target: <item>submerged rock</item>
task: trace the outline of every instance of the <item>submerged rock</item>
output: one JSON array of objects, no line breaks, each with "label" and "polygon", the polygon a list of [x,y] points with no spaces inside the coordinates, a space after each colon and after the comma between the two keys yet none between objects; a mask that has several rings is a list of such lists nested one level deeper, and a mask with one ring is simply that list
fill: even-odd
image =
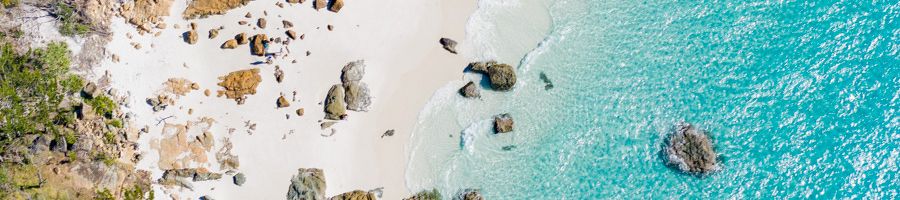
[{"label": "submerged rock", "polygon": [[549,90],[553,88],[554,86],[553,84],[548,77],[544,72],[542,72],[539,74],[539,78],[545,83],[545,87],[544,88],[545,90]]},{"label": "submerged rock", "polygon": [[719,170],[716,151],[714,151],[712,142],[705,131],[701,130],[690,124],[684,123],[679,123],[675,128],[673,133],[668,136],[664,151],[667,160],[667,164],[684,172],[702,175]]},{"label": "submerged rock", "polygon": [[480,92],[478,88],[474,82],[470,80],[466,85],[459,89],[459,94],[467,98],[479,98],[480,96]]},{"label": "submerged rock", "polygon": [[325,101],[325,119],[336,120],[341,120],[346,118],[346,112],[344,100],[344,90],[342,86],[338,84],[339,85],[333,85],[329,91]]},{"label": "submerged rock", "polygon": [[470,63],[469,67],[474,71],[485,74],[489,77],[489,79],[492,89],[500,91],[507,91],[513,88],[516,82],[516,75],[514,69],[510,65],[499,63],[492,61],[487,62],[480,62]]},{"label": "submerged rock", "polygon": [[513,118],[507,113],[506,113],[494,117],[494,127],[495,133],[504,133],[511,132],[513,129],[514,121],[513,123]]},{"label": "submerged rock", "polygon": [[376,200],[376,195],[373,193],[360,190],[355,190],[353,191],[344,193],[330,198],[329,200]]},{"label": "submerged rock", "polygon": [[355,81],[343,84],[345,88],[345,101],[347,105],[347,110],[360,111],[368,111],[368,108],[371,104],[371,97],[369,89],[365,83]]},{"label": "submerged rock", "polygon": [[441,45],[442,45],[444,49],[454,54],[457,54],[457,52],[455,49],[457,42],[451,39],[447,38],[441,38],[439,41]]},{"label": "submerged rock", "polygon": [[326,185],[324,176],[324,172],[320,169],[312,168],[307,169],[305,168],[300,168],[297,175],[293,176],[286,196],[286,200],[326,200],[325,195]]}]

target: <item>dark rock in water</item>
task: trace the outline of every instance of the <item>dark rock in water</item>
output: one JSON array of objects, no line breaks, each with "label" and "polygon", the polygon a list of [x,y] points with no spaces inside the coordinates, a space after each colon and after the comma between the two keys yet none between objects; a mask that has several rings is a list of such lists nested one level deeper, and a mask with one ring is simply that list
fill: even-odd
[{"label": "dark rock in water", "polygon": [[491,86],[492,89],[500,91],[507,91],[513,88],[516,82],[516,75],[514,69],[510,65],[499,63],[494,62],[496,61],[491,61],[487,62],[480,62],[470,63],[469,66],[471,70],[488,75]]},{"label": "dark rock in water", "polygon": [[459,90],[460,95],[467,98],[479,98],[480,96],[480,92],[478,88],[474,82],[470,81],[464,86]]},{"label": "dark rock in water", "polygon": [[674,131],[667,139],[664,151],[668,165],[676,168],[684,172],[701,175],[719,170],[716,151],[714,151],[712,141],[707,135],[705,131],[701,130],[690,124],[685,123],[681,123],[675,126]]},{"label": "dark rock in water", "polygon": [[513,124],[514,126],[513,118],[507,112],[506,114],[502,114],[494,117],[494,127],[495,133],[505,133],[513,131]]},{"label": "dark rock in water", "polygon": [[355,190],[353,191],[344,193],[330,198],[329,200],[376,200],[376,195],[373,193],[360,190]]},{"label": "dark rock in water", "polygon": [[504,151],[510,151],[515,149],[516,148],[518,147],[515,145],[509,145],[507,146],[503,146],[502,149]]},{"label": "dark rock in water", "polygon": [[481,195],[479,190],[475,189],[467,189],[462,192],[456,197],[455,196],[454,200],[484,200],[483,196]]},{"label": "dark rock in water", "polygon": [[434,189],[430,190],[424,190],[420,192],[415,194],[415,195],[408,198],[402,199],[405,200],[441,200],[442,198],[440,193],[437,189]]},{"label": "dark rock in water", "polygon": [[297,175],[293,176],[291,179],[291,184],[287,193],[286,198],[288,200],[326,200],[325,195],[326,185],[324,176],[324,172],[320,169],[312,168],[307,169],[305,168],[300,168]]},{"label": "dark rock in water", "polygon": [[457,54],[457,52],[455,49],[457,42],[451,39],[447,38],[441,38],[439,41],[441,45],[442,45],[444,49],[454,54]]},{"label": "dark rock in water", "polygon": [[553,83],[552,83],[544,72],[541,72],[540,75],[539,74],[541,80],[545,83],[545,88],[543,89],[547,90],[552,89],[554,87]]},{"label": "dark rock in water", "polygon": [[233,183],[238,186],[242,186],[246,181],[246,176],[242,173],[238,173],[233,176]]},{"label": "dark rock in water", "polygon": [[340,85],[333,85],[329,91],[325,101],[325,119],[336,120],[341,120],[346,118],[346,109],[344,101],[344,88]]}]

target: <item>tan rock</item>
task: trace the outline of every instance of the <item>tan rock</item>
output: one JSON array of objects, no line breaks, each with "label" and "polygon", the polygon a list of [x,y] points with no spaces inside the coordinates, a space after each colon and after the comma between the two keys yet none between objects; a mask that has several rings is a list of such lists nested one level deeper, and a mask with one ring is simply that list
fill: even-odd
[{"label": "tan rock", "polygon": [[296,110],[296,114],[299,116],[303,116],[305,112],[304,108],[300,108]]},{"label": "tan rock", "polygon": [[211,95],[211,91],[209,89],[205,89],[204,91],[204,95],[208,97]]},{"label": "tan rock", "polygon": [[283,20],[282,23],[283,24],[283,28],[288,29],[293,27],[293,23],[289,21],[285,20]]},{"label": "tan rock", "polygon": [[233,49],[237,47],[238,46],[238,42],[234,39],[230,39],[228,40],[222,44],[220,48],[223,49]]},{"label": "tan rock", "polygon": [[266,51],[265,47],[265,43],[267,43],[268,37],[264,34],[258,34],[253,37],[253,39],[251,47],[251,51],[252,55],[259,56],[265,56]]},{"label": "tan rock", "polygon": [[333,0],[332,4],[329,9],[331,11],[336,13],[340,11],[340,10],[344,5],[344,4],[343,0]]},{"label": "tan rock", "polygon": [[283,96],[281,96],[277,99],[276,104],[278,108],[290,107],[290,102]]},{"label": "tan rock", "polygon": [[198,34],[195,30],[191,30],[183,33],[184,41],[189,44],[196,44],[196,43],[198,39]]},{"label": "tan rock", "polygon": [[261,78],[258,68],[242,70],[232,72],[225,76],[218,78],[222,81],[217,84],[225,89],[218,91],[229,99],[233,99],[241,104],[247,95],[255,94],[257,87],[261,81]]},{"label": "tan rock", "polygon": [[191,19],[204,16],[215,15],[223,14],[232,9],[240,7],[245,5],[251,1],[249,0],[191,0],[188,6],[182,14],[184,19]]},{"label": "tan rock", "polygon": [[208,39],[213,39],[218,36],[219,31],[218,29],[210,29],[208,35]]},{"label": "tan rock", "polygon": [[287,34],[288,38],[293,39],[297,39],[297,33],[295,31],[291,30],[287,30],[286,32],[286,36]]},{"label": "tan rock", "polygon": [[248,37],[246,33],[241,33],[237,35],[236,35],[234,39],[235,39],[238,45],[243,45],[249,43],[249,41]]},{"label": "tan rock", "polygon": [[260,28],[266,28],[266,22],[267,22],[265,18],[259,18],[257,22],[257,26]]},{"label": "tan rock", "polygon": [[315,0],[314,4],[314,8],[317,10],[319,10],[326,7],[327,5],[327,4],[326,0]]}]

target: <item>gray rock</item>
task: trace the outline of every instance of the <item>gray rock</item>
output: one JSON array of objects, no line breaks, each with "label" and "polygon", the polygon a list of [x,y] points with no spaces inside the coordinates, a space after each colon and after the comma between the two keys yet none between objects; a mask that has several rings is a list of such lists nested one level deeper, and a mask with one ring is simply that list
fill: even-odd
[{"label": "gray rock", "polygon": [[287,200],[326,200],[325,195],[326,185],[324,176],[324,172],[320,169],[312,168],[307,169],[305,168],[300,168],[297,175],[293,176],[286,197]]},{"label": "gray rock", "polygon": [[92,82],[89,82],[83,87],[82,92],[85,97],[89,98],[93,98],[100,94],[101,91],[100,90],[98,86]]},{"label": "gray rock", "polygon": [[475,189],[466,189],[453,199],[456,200],[484,200],[484,199],[479,190]]},{"label": "gray rock", "polygon": [[32,153],[41,152],[50,150],[51,141],[47,136],[41,135],[35,138],[29,148],[30,149]]},{"label": "gray rock", "polygon": [[346,83],[356,81],[361,81],[361,80],[365,74],[365,64],[364,60],[358,60],[349,63],[343,67],[341,71],[342,71],[341,79],[342,83]]},{"label": "gray rock", "polygon": [[495,133],[505,133],[513,131],[513,127],[514,123],[513,118],[507,113],[506,113],[494,117],[494,127]]},{"label": "gray rock", "polygon": [[479,98],[480,96],[480,91],[476,84],[472,81],[470,81],[464,86],[459,90],[459,94],[467,98]]},{"label": "gray rock", "polygon": [[368,108],[371,104],[371,97],[369,89],[365,83],[356,81],[353,81],[348,83],[344,83],[345,92],[345,101],[347,104],[347,109],[355,111],[368,111]]},{"label": "gray rock", "polygon": [[345,93],[343,87],[340,85],[333,85],[329,91],[325,101],[325,119],[336,120],[341,120],[346,118],[346,107],[344,101],[344,95]]},{"label": "gray rock", "polygon": [[50,149],[54,151],[61,152],[67,152],[68,150],[68,144],[66,138],[61,136],[59,136],[50,143]]},{"label": "gray rock", "polygon": [[516,82],[516,75],[514,69],[510,65],[499,63],[494,62],[496,61],[490,61],[486,62],[480,62],[470,63],[469,67],[474,71],[485,74],[488,76],[492,89],[500,91],[507,91],[513,88]]},{"label": "gray rock", "polygon": [[716,152],[714,151],[712,142],[705,131],[701,130],[690,124],[685,123],[681,123],[675,126],[674,131],[667,139],[664,151],[667,160],[667,164],[684,172],[699,175],[704,175],[708,173],[716,171],[719,169]]},{"label": "gray rock", "polygon": [[233,183],[238,186],[242,186],[246,181],[246,178],[244,174],[242,173],[238,173],[233,176]]},{"label": "gray rock", "polygon": [[439,41],[441,45],[442,45],[444,49],[454,54],[457,54],[457,52],[455,49],[457,42],[451,39],[447,38],[441,38]]}]

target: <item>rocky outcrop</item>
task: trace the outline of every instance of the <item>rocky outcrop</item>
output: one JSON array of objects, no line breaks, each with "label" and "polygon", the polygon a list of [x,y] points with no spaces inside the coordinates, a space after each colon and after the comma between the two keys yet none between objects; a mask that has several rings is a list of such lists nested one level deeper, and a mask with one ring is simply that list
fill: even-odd
[{"label": "rocky outcrop", "polygon": [[246,5],[250,0],[192,0],[188,6],[183,13],[183,19],[191,19],[199,17],[204,17],[210,15],[214,15],[223,14],[232,9]]},{"label": "rocky outcrop", "polygon": [[312,168],[300,168],[297,175],[293,176],[286,196],[286,200],[326,200],[325,195],[326,185],[324,176],[324,172],[320,169]]},{"label": "rocky outcrop", "polygon": [[513,127],[514,123],[513,119],[510,114],[506,113],[494,117],[494,129],[495,133],[505,133],[513,131]]},{"label": "rocky outcrop", "polygon": [[667,164],[684,172],[693,174],[702,175],[715,171],[719,169],[716,152],[714,151],[712,142],[705,131],[701,130],[690,124],[685,123],[681,123],[675,126],[674,132],[669,135],[664,148],[664,152],[666,156]]},{"label": "rocky outcrop", "polygon": [[480,96],[480,91],[479,89],[473,81],[469,81],[466,85],[459,89],[459,94],[467,98],[479,98]]},{"label": "rocky outcrop", "polygon": [[224,88],[216,92],[219,94],[216,96],[225,96],[229,99],[234,99],[239,105],[243,103],[246,97],[246,95],[255,94],[257,87],[261,81],[258,68],[236,71],[232,72],[225,76],[218,78],[222,81],[218,85]]},{"label": "rocky outcrop", "polygon": [[266,44],[268,41],[267,35],[263,34],[256,34],[252,39],[251,51],[252,55],[259,56],[265,56],[266,50]]},{"label": "rocky outcrop", "polygon": [[346,83],[356,81],[361,81],[365,73],[365,64],[364,60],[358,60],[349,63],[345,65],[342,69],[341,79],[342,83]]},{"label": "rocky outcrop", "polygon": [[330,198],[329,200],[376,200],[376,195],[373,193],[360,190],[355,190],[353,191],[344,193]]},{"label": "rocky outcrop", "polygon": [[457,42],[451,39],[447,38],[441,38],[439,41],[441,45],[442,45],[444,49],[454,54],[457,54],[457,52],[455,48],[457,44]]},{"label": "rocky outcrop", "polygon": [[222,44],[220,48],[225,49],[234,49],[238,46],[238,42],[234,39],[230,39],[228,40]]},{"label": "rocky outcrop", "polygon": [[516,75],[514,69],[510,65],[499,63],[492,61],[487,62],[480,62],[470,63],[469,66],[471,69],[473,71],[485,74],[488,76],[492,89],[500,91],[507,91],[513,88],[516,82]]},{"label": "rocky outcrop", "polygon": [[347,109],[355,111],[368,111],[368,108],[371,104],[371,97],[370,92],[366,84],[362,82],[351,82],[343,84],[346,92],[345,97],[345,101],[347,104]]},{"label": "rocky outcrop", "polygon": [[189,44],[196,44],[197,41],[199,36],[196,30],[191,30],[183,33],[184,41]]},{"label": "rocky outcrop", "polygon": [[278,108],[290,107],[290,102],[283,96],[281,96],[277,99],[276,104]]},{"label": "rocky outcrop", "polygon": [[344,99],[344,90],[342,85],[333,85],[329,91],[325,101],[325,119],[336,120],[341,120],[347,117],[346,113]]},{"label": "rocky outcrop", "polygon": [[332,3],[330,7],[329,6],[329,10],[336,13],[340,11],[344,5],[344,4],[343,0],[332,0]]},{"label": "rocky outcrop", "polygon": [[479,190],[475,189],[467,189],[462,192],[456,197],[455,196],[454,200],[484,200],[484,199]]},{"label": "rocky outcrop", "polygon": [[238,173],[233,176],[233,183],[238,186],[242,186],[246,181],[246,176],[242,173]]},{"label": "rocky outcrop", "polygon": [[431,190],[424,190],[420,192],[415,194],[415,195],[408,198],[404,198],[403,200],[442,200],[441,195],[437,189],[433,189]]}]

